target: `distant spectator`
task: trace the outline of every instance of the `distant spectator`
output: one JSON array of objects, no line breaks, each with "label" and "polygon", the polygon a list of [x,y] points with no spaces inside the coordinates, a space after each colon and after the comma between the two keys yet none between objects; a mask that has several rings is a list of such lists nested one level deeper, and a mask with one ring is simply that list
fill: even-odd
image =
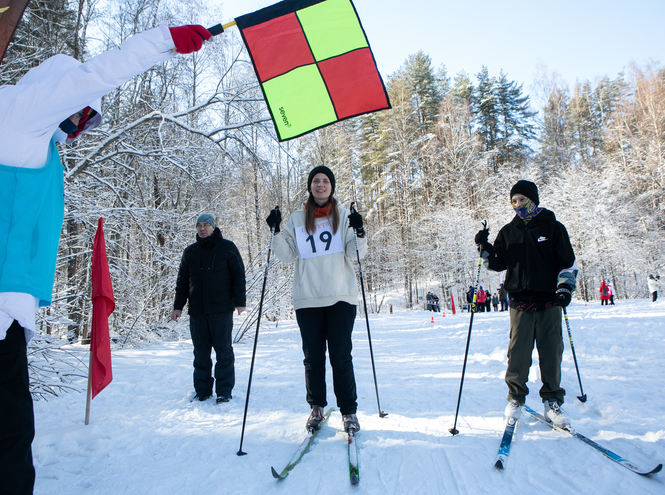
[{"label": "distant spectator", "polygon": [[485,309],[488,314],[491,310],[491,302],[492,298],[491,294],[489,290],[486,290],[485,293]]},{"label": "distant spectator", "polygon": [[658,287],[659,285],[658,280],[660,277],[655,278],[653,274],[650,274],[647,281],[648,285],[649,291],[651,294],[652,302],[656,302],[658,294]]},{"label": "distant spectator", "polygon": [[432,311],[432,302],[431,304],[432,298],[432,293],[430,292],[428,292],[426,296],[426,304],[425,309],[429,311]]},{"label": "distant spectator", "polygon": [[470,286],[468,291],[466,292],[466,296],[467,306],[470,313],[472,310],[473,299],[475,291],[473,286]]},{"label": "distant spectator", "polygon": [[608,278],[607,283],[609,293],[609,297],[610,305],[615,305],[614,300],[614,289],[612,284]]},{"label": "distant spectator", "polygon": [[476,300],[477,303],[476,307],[476,311],[479,312],[483,312],[485,311],[485,307],[486,295],[485,290],[480,285],[478,292],[478,294]]},{"label": "distant spectator", "polygon": [[609,292],[607,284],[605,280],[602,280],[600,286],[599,291],[600,293],[601,305],[608,305],[609,299]]},{"label": "distant spectator", "polygon": [[432,311],[437,312],[441,312],[439,300],[439,297],[436,295],[432,293]]},{"label": "distant spectator", "polygon": [[501,310],[499,311],[504,311],[508,310],[508,293],[503,283],[501,285],[500,283],[499,296],[501,306]]},{"label": "distant spectator", "polygon": [[498,311],[498,307],[499,301],[498,295],[495,293],[492,298],[492,305],[494,309],[495,312]]}]

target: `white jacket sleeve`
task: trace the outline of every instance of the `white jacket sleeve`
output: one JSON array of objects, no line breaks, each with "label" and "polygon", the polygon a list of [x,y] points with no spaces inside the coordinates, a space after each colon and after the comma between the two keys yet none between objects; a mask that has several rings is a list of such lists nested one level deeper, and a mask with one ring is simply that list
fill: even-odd
[{"label": "white jacket sleeve", "polygon": [[167,26],[163,25],[130,38],[119,46],[97,56],[82,64],[78,64],[69,57],[60,54],[47,60],[39,66],[32,69],[14,86],[4,86],[0,88],[0,164],[33,168],[43,166],[44,162],[35,164],[30,162],[45,160],[49,143],[54,131],[63,120],[81,110],[157,63],[169,60],[177,54]]},{"label": "white jacket sleeve", "polygon": [[293,219],[294,213],[289,218],[285,227],[277,234],[273,237],[273,250],[278,259],[283,263],[287,264],[292,262],[299,254],[295,239]]}]

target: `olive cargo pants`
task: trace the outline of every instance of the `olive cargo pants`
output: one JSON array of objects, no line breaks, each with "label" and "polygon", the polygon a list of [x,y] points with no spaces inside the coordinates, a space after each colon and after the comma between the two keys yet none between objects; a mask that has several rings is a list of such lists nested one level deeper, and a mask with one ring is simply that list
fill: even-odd
[{"label": "olive cargo pants", "polygon": [[554,397],[561,405],[564,400],[565,390],[560,386],[561,376],[561,363],[563,351],[563,344],[561,326],[561,317],[562,311],[558,305],[538,312],[522,312],[510,307],[510,339],[508,351],[508,367],[504,378],[509,390],[508,399],[514,399],[523,404],[529,392],[527,385],[529,372],[532,362],[532,354],[535,341],[538,352],[542,383],[540,394],[543,402]]}]

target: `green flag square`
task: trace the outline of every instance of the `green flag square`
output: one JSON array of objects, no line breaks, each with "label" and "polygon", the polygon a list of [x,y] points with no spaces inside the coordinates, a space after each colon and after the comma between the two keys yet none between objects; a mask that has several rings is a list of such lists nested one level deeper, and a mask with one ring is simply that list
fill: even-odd
[{"label": "green flag square", "polygon": [[263,84],[264,93],[274,119],[280,140],[286,140],[303,134],[312,130],[329,124],[338,120],[327,89],[317,66],[313,64],[295,69],[283,75],[273,78]]},{"label": "green flag square", "polygon": [[349,0],[328,0],[296,12],[316,61],[320,61],[346,53],[353,50],[369,46],[357,15],[353,6]]}]

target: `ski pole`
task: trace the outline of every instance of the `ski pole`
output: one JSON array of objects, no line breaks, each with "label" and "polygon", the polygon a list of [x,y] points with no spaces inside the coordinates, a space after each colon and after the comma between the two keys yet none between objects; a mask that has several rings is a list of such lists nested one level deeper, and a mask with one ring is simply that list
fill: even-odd
[{"label": "ski pole", "polygon": [[[456,428],[456,426],[461,398],[464,379],[469,349],[472,326],[475,310],[475,304],[476,304],[481,268],[483,259],[480,255],[478,262],[478,267],[476,283],[471,308],[471,313],[469,326],[462,372],[454,422],[453,427],[448,431],[453,435],[460,433]],[[482,246],[478,245],[479,253],[482,253]],[[484,220],[483,225],[486,230],[487,227],[487,222]]]},{"label": "ski pole", "polygon": [[[262,308],[264,300],[267,279],[271,252],[275,229],[274,227],[271,227],[270,241],[269,242],[267,259],[265,267],[263,284],[262,289],[258,313],[256,330],[250,367],[249,377],[245,404],[241,434],[240,445],[237,454],[239,456],[247,455],[247,453],[242,451],[242,447],[246,423],[249,399],[257,346]],[[280,209],[277,205],[274,209]]]},{"label": "ski pole", "polygon": [[580,387],[581,395],[576,397],[583,403],[587,401],[587,395],[583,391],[581,379],[578,365],[577,361],[571,332],[568,318],[565,306],[563,309],[563,313],[567,329],[570,344],[573,356],[577,374],[578,380]]},{"label": "ski pole", "polygon": [[[364,286],[364,282],[361,263],[359,253],[356,229],[353,229],[355,245],[357,256],[363,301],[366,322],[370,354],[375,387],[379,416],[382,418],[388,415],[388,413],[383,412],[380,405],[378,388],[375,367],[372,344],[370,330]],[[356,210],[354,207],[355,202],[352,202],[350,208],[351,212],[355,214]]]}]

